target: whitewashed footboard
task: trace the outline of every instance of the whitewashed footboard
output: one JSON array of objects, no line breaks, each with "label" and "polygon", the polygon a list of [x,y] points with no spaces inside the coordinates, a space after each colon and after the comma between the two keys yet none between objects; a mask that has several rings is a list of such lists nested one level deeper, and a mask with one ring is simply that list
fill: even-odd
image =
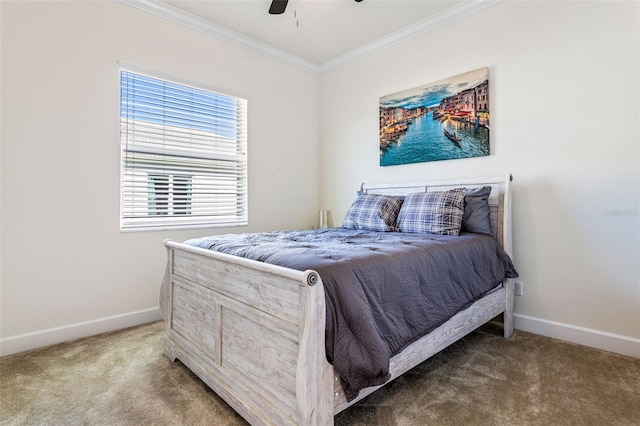
[{"label": "whitewashed footboard", "polygon": [[[164,348],[165,355],[172,360],[179,359],[252,425],[329,425],[333,424],[333,416],[375,390],[380,386],[363,389],[356,400],[347,402],[332,367],[326,360],[324,341],[325,319],[325,302],[322,281],[315,271],[299,271],[214,252],[166,240],[168,255],[167,269],[160,292],[160,305],[167,327]],[[512,335],[513,279],[506,279],[502,286],[453,317],[446,323],[393,357],[390,364],[392,380],[498,315],[504,313],[504,333],[506,338]],[[369,193],[404,194],[412,192],[442,190],[454,187],[492,186],[490,205],[493,228],[500,245],[511,256],[510,176],[499,178],[482,178],[401,184],[368,185],[361,188]]]},{"label": "whitewashed footboard", "polygon": [[325,308],[322,282],[315,271],[302,272],[166,241],[169,260],[161,295],[163,315],[167,324],[164,352],[172,360],[179,359],[250,423],[281,425],[294,424],[325,425],[333,422],[333,400],[326,398],[327,389],[332,389],[331,366],[327,363],[324,347]]}]

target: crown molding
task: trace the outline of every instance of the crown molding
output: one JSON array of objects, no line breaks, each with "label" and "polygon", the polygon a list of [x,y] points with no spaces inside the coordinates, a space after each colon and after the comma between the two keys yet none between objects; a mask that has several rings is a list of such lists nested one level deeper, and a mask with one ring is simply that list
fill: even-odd
[{"label": "crown molding", "polygon": [[156,0],[117,0],[120,2],[150,13],[229,43],[317,75],[321,75],[333,71],[379,51],[425,33],[441,26],[498,3],[503,0],[466,0],[439,13],[337,57],[320,64],[299,57],[260,41],[208,21]]},{"label": "crown molding", "polygon": [[117,0],[120,2],[169,20],[218,39],[290,65],[311,73],[320,74],[320,65],[284,51],[265,43],[249,37],[191,14],[187,13],[167,4],[154,0]]},{"label": "crown molding", "polygon": [[330,72],[387,48],[435,29],[439,27],[493,5],[503,0],[467,0],[444,10],[432,16],[388,35],[337,57],[320,64],[320,74]]}]

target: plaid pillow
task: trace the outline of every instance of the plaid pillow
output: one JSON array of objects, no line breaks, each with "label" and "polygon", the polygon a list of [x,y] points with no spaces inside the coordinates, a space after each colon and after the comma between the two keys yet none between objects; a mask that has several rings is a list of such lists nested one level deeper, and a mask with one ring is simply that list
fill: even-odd
[{"label": "plaid pillow", "polygon": [[459,235],[464,211],[464,192],[460,189],[439,192],[425,192],[408,194],[405,199],[398,216],[397,225],[401,232],[416,233],[427,233],[445,235]]},{"label": "plaid pillow", "polygon": [[349,209],[341,225],[345,228],[361,230],[379,231],[383,232],[388,231],[398,231],[396,224],[397,217],[403,202],[403,197],[397,197],[369,194],[360,194],[353,203]]}]

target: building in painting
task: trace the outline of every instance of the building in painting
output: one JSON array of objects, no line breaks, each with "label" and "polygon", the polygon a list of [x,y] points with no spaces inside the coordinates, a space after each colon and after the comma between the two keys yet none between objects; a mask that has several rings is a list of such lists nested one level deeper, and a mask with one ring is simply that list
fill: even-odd
[{"label": "building in painting", "polygon": [[389,147],[390,144],[398,140],[407,130],[413,119],[426,114],[428,110],[426,107],[407,108],[397,107],[379,107],[380,138],[380,148],[383,150]]},{"label": "building in painting", "polygon": [[489,128],[489,121],[490,117],[489,108],[489,97],[488,82],[486,79],[484,82],[474,88],[475,102],[476,108],[476,114],[479,124]]},{"label": "building in painting", "polygon": [[472,88],[463,91],[442,100],[439,107],[439,115],[455,120],[480,125],[489,128],[489,103],[488,80],[485,80],[480,84]]}]

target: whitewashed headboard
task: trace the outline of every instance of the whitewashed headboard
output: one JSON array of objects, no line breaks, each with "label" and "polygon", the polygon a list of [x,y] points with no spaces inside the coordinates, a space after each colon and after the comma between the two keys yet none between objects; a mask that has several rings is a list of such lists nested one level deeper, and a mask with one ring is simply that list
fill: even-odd
[{"label": "whitewashed headboard", "polygon": [[511,210],[511,183],[513,179],[511,173],[505,176],[493,177],[480,177],[442,180],[376,184],[362,184],[361,189],[364,193],[390,195],[404,195],[416,192],[425,192],[442,191],[459,187],[472,188],[478,188],[486,186],[492,187],[489,199],[490,214],[492,227],[496,238],[502,248],[507,254],[512,255]]}]

